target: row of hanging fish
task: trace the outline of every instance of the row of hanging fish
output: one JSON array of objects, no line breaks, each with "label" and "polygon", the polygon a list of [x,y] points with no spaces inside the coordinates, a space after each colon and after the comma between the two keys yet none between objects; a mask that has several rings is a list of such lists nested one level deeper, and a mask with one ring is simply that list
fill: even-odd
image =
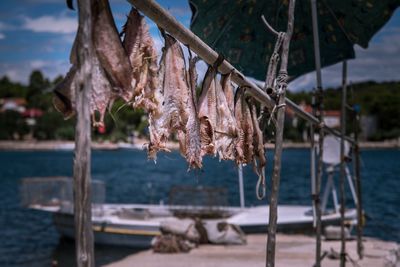
[{"label": "row of hanging fish", "polygon": [[[98,0],[93,6],[93,43],[96,53],[92,74],[95,82],[91,93],[90,108],[95,126],[103,125],[105,112],[116,98],[122,98],[134,108],[142,108],[148,115],[150,139],[148,150],[148,157],[155,160],[158,151],[167,151],[167,141],[174,137],[178,139],[181,153],[186,159],[190,168],[202,168],[202,159],[204,155],[218,156],[222,160],[232,160],[239,164],[252,164],[264,184],[264,168],[266,164],[262,133],[258,122],[256,105],[245,98],[245,88],[237,88],[235,94],[230,74],[221,75],[221,79],[217,78],[217,69],[213,66],[209,67],[203,80],[199,97],[196,91],[197,81],[196,63],[198,58],[190,56],[187,68],[182,48],[178,41],[168,34],[161,30],[165,43],[159,65],[155,47],[144,18],[136,9],[132,8],[122,32],[123,42],[115,26],[109,5],[107,0]],[[77,72],[77,62],[76,55],[77,43],[74,43],[71,55],[72,66],[65,79],[55,88],[54,106],[68,118],[74,114],[75,106],[74,99],[76,87],[74,80]]]}]

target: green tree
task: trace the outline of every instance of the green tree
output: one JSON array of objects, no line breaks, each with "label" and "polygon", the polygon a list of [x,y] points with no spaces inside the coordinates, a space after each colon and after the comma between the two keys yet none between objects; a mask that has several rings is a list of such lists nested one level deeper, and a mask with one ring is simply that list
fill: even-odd
[{"label": "green tree", "polygon": [[29,80],[29,82],[26,99],[27,97],[28,107],[32,107],[39,108],[45,110],[50,106],[51,100],[51,94],[45,92],[50,88],[51,84],[48,79],[44,77],[41,71],[36,70],[31,73]]},{"label": "green tree", "polygon": [[19,83],[15,83],[9,80],[10,79],[6,76],[5,76],[0,79],[0,98],[25,98],[26,96],[26,90],[27,92],[26,86],[24,86]]},{"label": "green tree", "polygon": [[18,112],[10,110],[8,110],[1,113],[0,114],[0,124],[1,128],[0,135],[0,139],[7,140],[22,139],[24,135],[25,135],[29,133],[29,128],[26,123],[23,117]]}]

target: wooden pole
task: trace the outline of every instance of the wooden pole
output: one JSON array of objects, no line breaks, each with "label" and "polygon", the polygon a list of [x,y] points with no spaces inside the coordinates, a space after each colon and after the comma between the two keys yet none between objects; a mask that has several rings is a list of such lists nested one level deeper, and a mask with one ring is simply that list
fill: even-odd
[{"label": "wooden pole", "polygon": [[277,224],[277,210],[279,190],[281,167],[281,161],[283,140],[283,136],[285,113],[285,97],[287,85],[287,77],[288,79],[287,69],[289,50],[290,42],[293,31],[294,18],[295,0],[290,0],[288,12],[288,22],[287,29],[282,46],[281,63],[279,73],[277,79],[278,100],[277,119],[275,137],[275,144],[274,163],[272,177],[270,200],[269,207],[270,209],[269,214],[268,237],[267,242],[266,265],[268,267],[275,267],[275,261],[276,234]]},{"label": "wooden pole", "polygon": [[78,267],[94,267],[94,259],[93,236],[91,217],[91,179],[90,175],[91,163],[91,126],[89,104],[92,85],[92,66],[93,50],[92,41],[91,0],[78,0],[79,21],[79,25],[77,37],[78,44],[77,55],[77,66],[79,70],[75,83],[76,93],[75,91],[77,117],[75,137],[74,179],[74,205],[75,227],[76,260]]},{"label": "wooden pole", "polygon": [[346,247],[345,224],[345,174],[346,176],[345,169],[345,141],[342,136],[345,136],[346,128],[346,107],[347,85],[347,62],[343,60],[342,79],[342,96],[341,119],[341,135],[342,137],[340,143],[340,200],[341,204],[340,208],[341,220],[341,242],[340,265],[341,267],[345,267],[346,263]]},{"label": "wooden pole", "polygon": [[353,120],[354,126],[354,137],[355,141],[354,150],[354,171],[356,183],[357,208],[357,252],[360,259],[363,259],[364,249],[362,241],[363,229],[363,220],[362,197],[362,193],[361,195],[362,189],[361,187],[360,160],[359,139],[358,134],[360,121],[359,118],[359,112],[354,106],[353,108],[354,116]]},{"label": "wooden pole", "polygon": [[314,130],[313,126],[311,126],[311,149],[312,165],[312,181],[313,189],[312,193],[313,205],[315,216],[316,249],[315,252],[315,267],[321,267],[321,230],[322,232],[321,217],[320,191],[323,169],[323,142],[324,138],[323,123],[323,99],[321,66],[320,55],[319,35],[316,0],[311,0],[312,21],[313,29],[313,35],[314,51],[316,72],[317,88],[313,96],[313,115],[319,119],[320,123],[318,126],[319,140],[318,139],[319,148],[317,169],[317,173],[315,175],[315,153]]},{"label": "wooden pole", "polygon": [[[153,0],[126,0],[148,17],[160,27],[164,29],[175,38],[184,44],[189,45],[190,49],[194,52],[208,64],[212,65],[218,59],[218,53],[211,48],[192,32],[186,28],[157,3]],[[232,72],[232,81],[238,85],[246,88],[246,92],[247,92],[260,102],[269,108],[273,108],[275,103],[264,90],[247,78],[226,60],[224,60],[218,68],[218,70],[221,74]],[[305,111],[299,106],[289,99],[285,98],[286,105],[292,109],[298,116],[314,124],[320,124],[320,121],[316,117]],[[340,132],[325,125],[323,126],[324,131],[328,132],[340,138]],[[351,143],[355,143],[353,139],[346,136],[345,139]]]}]

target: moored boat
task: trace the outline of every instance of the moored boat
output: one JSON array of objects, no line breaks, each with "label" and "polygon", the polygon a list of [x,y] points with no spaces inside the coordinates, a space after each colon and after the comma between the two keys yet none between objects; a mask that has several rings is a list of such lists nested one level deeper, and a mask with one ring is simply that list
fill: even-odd
[{"label": "moored boat", "polygon": [[[173,218],[180,218],[184,217],[199,218],[206,221],[211,220],[223,221],[240,226],[245,233],[262,233],[267,231],[269,212],[269,206],[265,205],[252,207],[212,206],[171,205],[131,204],[104,204],[105,194],[105,188],[104,183],[94,180],[92,184],[93,197],[92,214],[92,221],[95,240],[96,244],[119,245],[141,248],[150,247],[152,238],[161,234],[160,226],[163,221]],[[70,238],[74,238],[74,221],[72,201],[72,179],[67,177],[48,177],[44,178],[24,178],[21,188],[24,206],[33,209],[52,213],[55,227],[61,235]],[[280,205],[278,209],[278,231],[301,232],[311,231],[313,227],[313,218],[310,206]],[[322,225],[340,225],[340,213],[333,211],[328,211],[322,217]],[[345,216],[350,225],[356,222],[356,213],[355,209],[348,209]]]}]

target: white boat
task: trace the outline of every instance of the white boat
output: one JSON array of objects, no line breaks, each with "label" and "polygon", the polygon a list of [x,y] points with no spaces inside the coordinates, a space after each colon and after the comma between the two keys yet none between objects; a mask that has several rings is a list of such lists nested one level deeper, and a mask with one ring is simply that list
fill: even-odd
[{"label": "white boat", "polygon": [[[161,222],[172,217],[182,217],[186,216],[203,218],[203,220],[222,220],[240,226],[245,233],[258,233],[267,232],[269,209],[268,205],[251,207],[202,206],[157,205],[137,204],[103,204],[102,201],[105,194],[103,182],[93,181],[92,192],[95,197],[92,212],[92,218],[95,241],[96,244],[121,245],[142,248],[149,247],[153,237],[161,234],[160,229]],[[55,227],[61,235],[70,238],[74,238],[74,223],[72,201],[72,179],[65,177],[51,177],[49,178],[27,178],[22,181],[22,188],[23,204],[29,208],[53,213]],[[299,232],[311,231],[313,226],[313,218],[310,206],[279,205],[278,210],[278,230],[282,231]],[[336,212],[328,213],[322,216],[322,225],[335,225],[340,223],[340,214]],[[356,213],[355,209],[349,209],[344,217],[351,223],[356,221]],[[37,192],[54,192],[43,196]],[[50,186],[55,190],[48,190]]]}]

